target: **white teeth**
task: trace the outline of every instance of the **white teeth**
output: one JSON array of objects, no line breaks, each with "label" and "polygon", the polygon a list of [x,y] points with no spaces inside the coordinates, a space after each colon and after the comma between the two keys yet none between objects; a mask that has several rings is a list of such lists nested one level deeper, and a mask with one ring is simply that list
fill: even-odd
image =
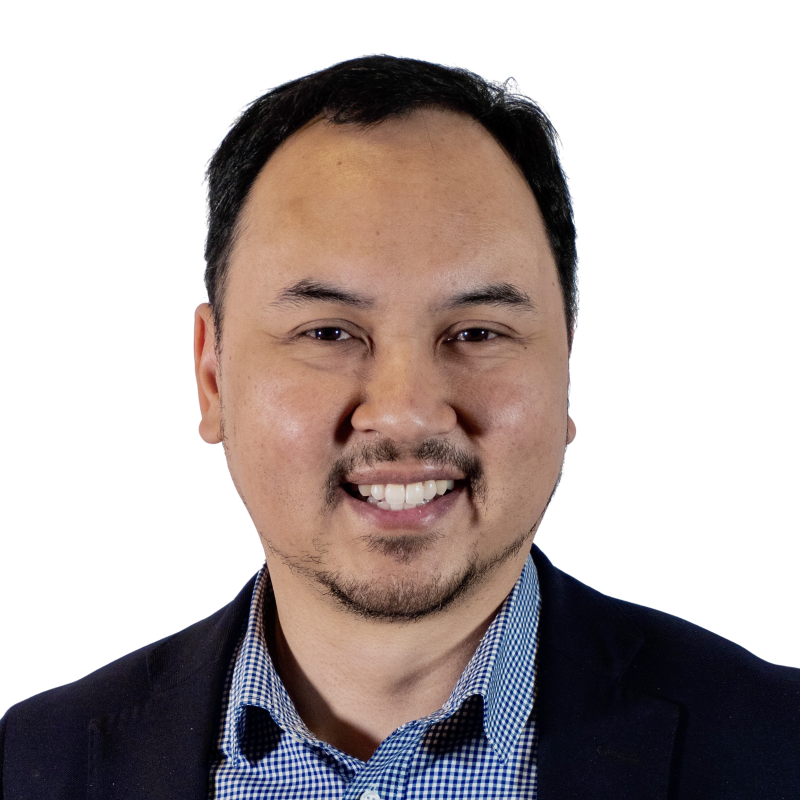
[{"label": "white teeth", "polygon": [[438,495],[442,495],[454,488],[454,480],[429,480],[422,482],[416,482],[408,484],[358,484],[358,493],[372,504],[384,510],[407,510],[426,504]]},{"label": "white teeth", "polygon": [[424,488],[422,482],[419,482],[406,485],[405,498],[405,503],[414,506],[420,503],[424,500]]},{"label": "white teeth", "polygon": [[404,485],[394,484],[386,484],[385,499],[391,506],[398,505],[398,503],[401,507],[405,500],[406,488]]}]

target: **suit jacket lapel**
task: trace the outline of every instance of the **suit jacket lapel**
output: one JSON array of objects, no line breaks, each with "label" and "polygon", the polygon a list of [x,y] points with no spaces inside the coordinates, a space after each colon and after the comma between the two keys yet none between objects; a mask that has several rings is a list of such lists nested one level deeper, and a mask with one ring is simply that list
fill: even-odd
[{"label": "suit jacket lapel", "polygon": [[626,672],[645,639],[613,601],[558,571],[535,546],[533,553],[540,579],[542,602],[538,655],[536,711],[539,736],[538,765],[539,800],[562,800],[591,797],[630,797],[639,800],[663,800],[667,797],[679,708],[670,701],[645,695],[624,681]]},{"label": "suit jacket lapel", "polygon": [[215,754],[221,716],[221,704],[226,673],[246,620],[253,584],[252,580],[231,604],[210,618],[168,639],[149,654],[147,659],[150,691],[143,702],[114,714],[92,720],[90,732],[89,796],[93,800],[203,800],[207,797],[209,770]]}]

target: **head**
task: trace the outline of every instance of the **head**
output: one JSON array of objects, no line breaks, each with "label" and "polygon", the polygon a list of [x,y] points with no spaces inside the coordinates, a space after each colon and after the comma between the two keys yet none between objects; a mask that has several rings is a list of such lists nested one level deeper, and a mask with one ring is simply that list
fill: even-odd
[{"label": "head", "polygon": [[[574,230],[567,187],[556,155],[554,129],[536,105],[468,73],[422,62],[380,56],[353,60],[278,88],[252,104],[222,143],[209,168],[209,226],[206,279],[210,302],[197,309],[196,360],[204,439],[224,443],[231,474],[262,539],[273,580],[312,593],[342,609],[382,620],[412,619],[441,611],[488,584],[516,576],[558,480],[566,445],[575,432],[567,414],[568,364],[576,307]],[[400,485],[405,487],[404,510],[396,507]]]}]

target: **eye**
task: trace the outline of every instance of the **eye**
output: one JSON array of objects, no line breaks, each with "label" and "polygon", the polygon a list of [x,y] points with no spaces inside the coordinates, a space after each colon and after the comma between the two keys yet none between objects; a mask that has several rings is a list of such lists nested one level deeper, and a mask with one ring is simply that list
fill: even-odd
[{"label": "eye", "polygon": [[496,338],[499,335],[495,332],[484,328],[469,328],[459,332],[450,338],[450,341],[467,342],[481,342]]},{"label": "eye", "polygon": [[319,341],[332,342],[344,341],[353,337],[344,330],[337,327],[331,326],[329,327],[322,327],[313,329],[305,332],[304,335]]}]

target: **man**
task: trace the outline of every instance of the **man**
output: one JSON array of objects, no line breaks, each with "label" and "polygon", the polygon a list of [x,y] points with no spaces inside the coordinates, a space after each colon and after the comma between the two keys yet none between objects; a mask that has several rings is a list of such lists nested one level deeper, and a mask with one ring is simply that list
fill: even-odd
[{"label": "man", "polygon": [[567,187],[556,156],[554,131],[538,107],[468,73],[410,60],[373,57],[348,62],[276,89],[251,105],[223,142],[209,168],[208,302],[196,311],[195,357],[204,440],[223,443],[231,474],[264,545],[266,564],[230,606],[187,630],[138,651],[71,685],[45,693],[12,708],[3,720],[3,798],[509,798],[787,798],[800,796],[800,672],[763,662],[727,641],[667,615],[604,597],[555,569],[532,542],[560,476],[565,448],[576,434],[567,412],[568,364],[576,313],[575,236]]}]

